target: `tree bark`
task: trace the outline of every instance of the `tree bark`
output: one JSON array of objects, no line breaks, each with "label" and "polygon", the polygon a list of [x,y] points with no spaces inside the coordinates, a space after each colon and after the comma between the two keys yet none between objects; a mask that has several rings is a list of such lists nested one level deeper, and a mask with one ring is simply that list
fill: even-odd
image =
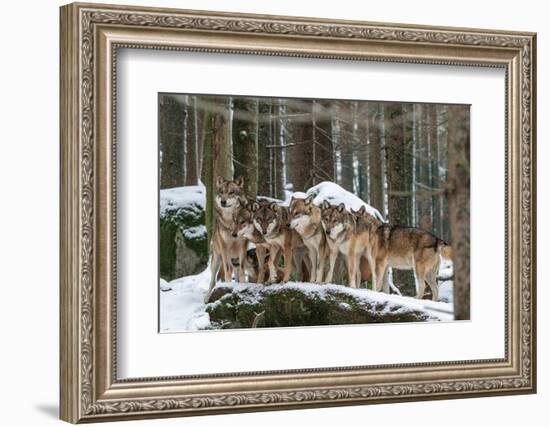
[{"label": "tree bark", "polygon": [[315,167],[315,179],[316,183],[323,181],[334,181],[334,160],[332,138],[332,131],[333,101],[320,100],[316,101],[314,114],[315,120],[315,134],[316,154],[315,158],[316,162]]},{"label": "tree bark", "polygon": [[206,200],[205,219],[208,237],[209,242],[212,235],[212,228],[214,219],[213,210],[213,195],[215,190],[214,185],[217,176],[221,176],[227,179],[232,179],[231,148],[229,133],[229,110],[230,106],[227,99],[211,97],[206,99],[203,120],[203,155],[202,180],[206,189]]},{"label": "tree bark", "polygon": [[198,172],[199,168],[198,163],[198,145],[197,122],[197,116],[195,104],[195,96],[185,96],[186,105],[185,148],[185,186],[198,185]]},{"label": "tree bark", "polygon": [[407,170],[403,161],[405,144],[404,141],[405,136],[404,131],[404,118],[402,104],[398,103],[389,103],[385,105],[385,129],[386,151],[386,168],[388,191],[388,208],[390,221],[395,224],[408,225],[410,216],[407,198],[411,196],[402,195],[411,189],[406,187],[407,181],[406,174]]},{"label": "tree bark", "polygon": [[430,165],[431,161],[430,150],[430,145],[428,128],[428,110],[429,106],[422,104],[417,106],[418,118],[418,143],[416,152],[417,174],[416,192],[417,198],[417,226],[427,231],[432,231],[432,224],[431,195],[429,189],[431,184],[430,173]]},{"label": "tree bark", "polygon": [[292,182],[294,191],[305,191],[312,186],[313,181],[312,177],[314,168],[313,159],[313,141],[312,110],[312,100],[303,100],[289,99],[287,102],[289,117],[289,126],[291,137],[291,141],[287,141],[287,149],[286,153],[288,161],[290,182]]},{"label": "tree bark", "polygon": [[234,98],[233,103],[232,137],[233,145],[233,156],[234,178],[244,177],[244,187],[247,195],[252,198],[255,198],[257,194],[258,178],[258,103],[257,99],[251,98]]},{"label": "tree bark", "polygon": [[276,149],[267,147],[275,144],[274,137],[273,126],[274,122],[272,118],[272,104],[273,100],[268,99],[264,100],[260,100],[258,108],[258,183],[257,194],[265,196],[274,197],[272,181],[272,177],[274,162],[273,156]]},{"label": "tree bark", "polygon": [[369,198],[370,204],[382,213],[384,213],[383,186],[382,167],[382,137],[383,123],[381,119],[381,108],[379,103],[368,103],[368,132],[369,148],[368,152],[369,158],[369,166],[370,196]]},{"label": "tree bark", "polygon": [[160,126],[159,133],[161,157],[160,166],[160,188],[171,188],[185,185],[185,143],[184,139],[185,123],[185,112],[182,99],[173,95],[162,95],[160,101]]},{"label": "tree bark", "polygon": [[404,206],[406,210],[407,220],[407,225],[414,225],[413,220],[413,188],[414,184],[413,179],[413,169],[414,165],[413,158],[414,143],[413,138],[413,104],[402,104],[403,124],[403,144],[401,157],[402,163],[402,187],[405,192],[410,192],[408,196],[402,198],[401,202]]},{"label": "tree bark", "polygon": [[272,107],[272,114],[276,117],[272,121],[271,129],[273,134],[273,145],[280,148],[271,148],[271,157],[272,179],[271,177],[272,189],[271,196],[280,200],[285,200],[285,150],[282,148],[285,144],[284,119],[280,117],[284,114],[285,107],[283,101],[279,99]]},{"label": "tree bark", "polygon": [[338,115],[340,127],[339,143],[341,164],[341,180],[340,185],[348,191],[354,193],[354,167],[353,154],[354,132],[352,109],[351,102],[343,101],[338,104],[340,106]]},{"label": "tree bark", "polygon": [[[435,103],[428,106],[430,144],[431,164],[431,176],[430,187],[433,189],[439,189],[441,185],[439,174],[440,162],[438,128],[438,107]],[[440,200],[440,195],[435,192],[434,191],[431,197],[432,219],[433,219],[432,230],[437,236],[441,236],[441,223]]]},{"label": "tree bark", "polygon": [[369,167],[369,163],[368,126],[369,128],[368,119],[369,102],[358,102],[356,108],[355,120],[356,126],[356,142],[355,151],[358,164],[358,174],[357,178],[358,186],[358,194],[361,199],[370,204],[370,190]]},{"label": "tree bark", "polygon": [[450,233],[452,238],[454,279],[453,288],[454,316],[456,320],[470,320],[470,314],[470,138],[469,134],[470,130],[469,106],[449,106],[448,111],[448,157],[449,167],[447,185],[450,215]]}]

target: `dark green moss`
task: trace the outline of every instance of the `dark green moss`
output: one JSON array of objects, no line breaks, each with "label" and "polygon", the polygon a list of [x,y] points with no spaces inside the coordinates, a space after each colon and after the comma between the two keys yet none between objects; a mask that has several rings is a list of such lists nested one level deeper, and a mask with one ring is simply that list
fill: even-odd
[{"label": "dark green moss", "polygon": [[275,289],[267,287],[258,289],[247,288],[238,291],[230,287],[217,287],[209,300],[215,303],[207,305],[207,310],[214,325],[225,328],[249,328],[257,318],[257,327],[281,327],[378,323],[424,321],[429,320],[429,316],[425,312],[410,310],[401,310],[397,307],[388,311],[386,303],[357,298],[347,293],[336,290],[328,290],[324,296],[313,293],[305,293],[295,288],[282,286]]},{"label": "dark green moss", "polygon": [[[159,241],[160,248],[159,252],[160,260],[160,275],[163,279],[168,280],[187,275],[195,274],[201,271],[206,267],[208,260],[207,238],[206,233],[196,235],[192,235],[186,231],[199,226],[204,226],[205,222],[205,213],[201,206],[196,204],[177,209],[167,210],[160,219],[160,224],[159,231],[160,237]],[[199,262],[190,269],[181,267],[184,263],[178,263],[178,239],[181,239],[180,247],[185,245],[186,250],[191,250],[198,257]]]}]

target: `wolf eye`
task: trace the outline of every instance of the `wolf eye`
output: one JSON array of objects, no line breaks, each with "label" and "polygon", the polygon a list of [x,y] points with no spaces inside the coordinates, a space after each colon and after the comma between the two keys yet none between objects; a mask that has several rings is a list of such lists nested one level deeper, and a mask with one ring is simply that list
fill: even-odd
[{"label": "wolf eye", "polygon": [[229,194],[230,195],[234,195],[234,191],[230,191]]}]

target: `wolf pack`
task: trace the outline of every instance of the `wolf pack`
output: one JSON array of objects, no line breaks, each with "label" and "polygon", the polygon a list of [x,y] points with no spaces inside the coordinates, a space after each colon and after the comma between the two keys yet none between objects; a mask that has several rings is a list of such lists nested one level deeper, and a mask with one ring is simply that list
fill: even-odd
[{"label": "wolf pack", "polygon": [[218,279],[228,283],[234,278],[239,282],[252,282],[264,284],[287,283],[293,272],[296,281],[316,283],[333,283],[335,268],[339,256],[344,262],[347,279],[346,285],[356,289],[365,281],[371,281],[373,290],[389,293],[391,283],[388,277],[390,269],[413,270],[418,298],[424,298],[427,283],[430,289],[433,301],[438,299],[437,277],[441,259],[452,260],[452,248],[446,242],[429,232],[419,228],[397,225],[382,221],[368,212],[364,205],[358,210],[348,209],[343,202],[335,206],[325,199],[320,205],[314,203],[315,195],[310,195],[304,198],[292,197],[288,206],[266,198],[247,198],[243,178],[228,180],[220,176],[215,179],[214,206],[214,219],[211,238],[211,280],[206,302]]}]

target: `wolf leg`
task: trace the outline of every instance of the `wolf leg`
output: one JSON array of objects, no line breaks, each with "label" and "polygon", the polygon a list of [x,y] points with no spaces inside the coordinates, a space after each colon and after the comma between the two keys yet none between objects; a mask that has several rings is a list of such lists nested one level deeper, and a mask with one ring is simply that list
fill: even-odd
[{"label": "wolf leg", "polygon": [[356,269],[356,254],[352,253],[349,253],[347,259],[348,276],[349,286],[352,288],[357,288],[356,281],[357,274]]},{"label": "wolf leg", "polygon": [[283,253],[284,261],[284,270],[283,283],[289,282],[288,281],[290,276],[292,263],[292,246],[289,244],[284,247],[284,255]]},{"label": "wolf leg", "polygon": [[261,245],[257,245],[256,248],[256,255],[258,263],[258,274],[256,280],[257,283],[263,283],[265,279],[265,269],[266,255],[266,251],[265,247]]},{"label": "wolf leg", "polygon": [[270,275],[269,278],[269,283],[272,284],[277,282],[277,276],[276,261],[278,258],[278,250],[273,245],[270,249],[268,265]]},{"label": "wolf leg", "polygon": [[323,244],[319,249],[319,253],[318,254],[319,258],[318,260],[317,281],[319,283],[324,283],[324,271],[326,255],[326,249]]},{"label": "wolf leg", "polygon": [[426,279],[426,275],[424,267],[419,264],[421,263],[416,263],[416,267],[414,268],[415,282],[416,280],[417,290],[417,299],[422,299],[425,293]]},{"label": "wolf leg", "polygon": [[245,272],[246,249],[246,244],[245,246],[244,243],[240,251],[239,257],[238,278],[238,279],[240,283],[244,283],[246,281]]},{"label": "wolf leg", "polygon": [[319,281],[318,276],[319,262],[317,254],[317,251],[313,248],[308,248],[308,250],[311,262],[312,267],[311,268],[311,275],[310,280],[312,283],[316,283]]},{"label": "wolf leg", "polygon": [[432,293],[432,300],[434,301],[438,301],[439,299],[439,287],[437,281],[437,275],[438,269],[436,265],[426,276],[427,281]]},{"label": "wolf leg", "polygon": [[207,303],[213,288],[215,287],[216,281],[216,277],[221,264],[221,259],[220,255],[216,252],[213,252],[212,255],[211,263],[210,267],[211,271],[211,276],[209,288],[204,300],[206,304]]},{"label": "wolf leg", "polygon": [[[387,266],[384,273],[383,282],[383,292],[387,294],[391,293],[390,292],[390,270],[389,266]],[[393,279],[393,275],[392,276],[392,281]],[[392,272],[393,273],[393,270],[391,270]]]},{"label": "wolf leg", "polygon": [[326,277],[325,282],[327,283],[331,283],[333,278],[334,269],[338,253],[336,250],[330,250],[329,259],[329,270]]},{"label": "wolf leg", "polygon": [[385,284],[388,268],[387,262],[383,260],[377,260],[376,265],[376,291],[381,292],[382,292]]}]

